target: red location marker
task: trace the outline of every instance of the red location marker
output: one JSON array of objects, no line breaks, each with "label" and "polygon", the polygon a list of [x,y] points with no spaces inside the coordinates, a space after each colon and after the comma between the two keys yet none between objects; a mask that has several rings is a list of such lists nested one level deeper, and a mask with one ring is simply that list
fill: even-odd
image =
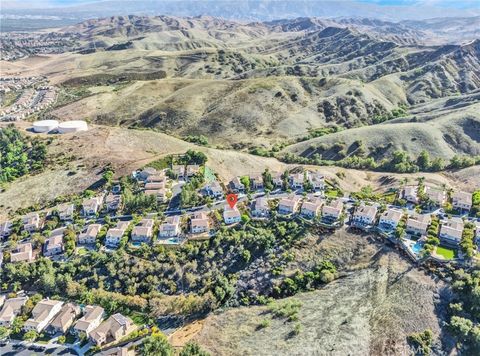
[{"label": "red location marker", "polygon": [[237,202],[238,198],[238,196],[237,195],[232,193],[233,194],[228,194],[226,197],[226,199],[230,207],[233,209]]}]

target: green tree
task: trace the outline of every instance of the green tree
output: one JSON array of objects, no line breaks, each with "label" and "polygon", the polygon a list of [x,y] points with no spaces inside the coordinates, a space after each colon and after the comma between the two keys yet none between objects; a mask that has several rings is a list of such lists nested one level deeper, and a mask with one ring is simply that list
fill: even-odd
[{"label": "green tree", "polygon": [[144,339],[140,347],[140,355],[145,356],[174,356],[174,350],[167,340],[165,336],[162,334],[157,333],[147,337]]},{"label": "green tree", "polygon": [[27,331],[23,336],[23,340],[31,342],[35,341],[38,337],[39,336],[37,332],[34,330],[29,330],[31,331]]},{"label": "green tree", "polygon": [[197,343],[193,342],[188,342],[182,349],[179,354],[179,356],[208,356],[211,355],[207,352],[201,349],[201,348]]}]

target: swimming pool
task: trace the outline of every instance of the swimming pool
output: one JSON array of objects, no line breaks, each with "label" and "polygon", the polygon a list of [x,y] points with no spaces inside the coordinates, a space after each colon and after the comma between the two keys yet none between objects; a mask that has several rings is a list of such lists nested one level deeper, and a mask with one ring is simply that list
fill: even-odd
[{"label": "swimming pool", "polygon": [[412,251],[416,254],[418,255],[422,251],[424,243],[419,241],[418,241],[411,245],[411,247]]}]

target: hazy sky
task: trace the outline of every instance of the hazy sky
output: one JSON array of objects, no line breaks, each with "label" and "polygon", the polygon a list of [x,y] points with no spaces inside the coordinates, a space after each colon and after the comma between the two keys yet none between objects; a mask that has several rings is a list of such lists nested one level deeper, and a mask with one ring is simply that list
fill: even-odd
[{"label": "hazy sky", "polygon": [[[339,2],[356,2],[369,3],[384,6],[417,6],[421,5],[425,6],[429,6],[464,9],[473,8],[480,8],[480,0],[333,0]],[[2,7],[11,8],[17,7],[21,8],[25,8],[33,6],[38,7],[55,7],[72,6],[81,4],[99,2],[104,0],[4,0],[0,2]],[[160,2],[164,0],[156,0]],[[240,0],[232,0],[235,1],[242,1]]]}]

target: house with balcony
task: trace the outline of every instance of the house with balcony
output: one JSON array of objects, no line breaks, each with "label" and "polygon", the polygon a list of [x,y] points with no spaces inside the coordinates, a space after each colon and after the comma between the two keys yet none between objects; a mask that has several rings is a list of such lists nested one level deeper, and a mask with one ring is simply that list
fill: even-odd
[{"label": "house with balcony", "polygon": [[30,262],[34,260],[33,254],[32,245],[31,243],[23,243],[18,245],[17,246],[17,247],[12,250],[10,255],[10,259],[12,263],[17,262]]},{"label": "house with balcony", "polygon": [[8,237],[11,235],[12,231],[13,223],[12,225],[11,221],[7,221],[0,223],[0,239],[3,239]]},{"label": "house with balcony", "polygon": [[28,301],[28,297],[25,296],[21,297],[10,298],[5,300],[2,307],[0,311],[0,326],[2,327],[9,328],[16,316],[20,314],[23,306]]},{"label": "house with balcony", "polygon": [[245,191],[245,185],[240,181],[240,177],[234,177],[228,184],[228,186],[233,193],[244,193]]},{"label": "house with balcony", "polygon": [[428,186],[427,185],[425,193],[430,202],[434,205],[439,207],[444,205],[446,202],[447,197],[444,189],[438,189]]},{"label": "house with balcony", "polygon": [[93,330],[99,326],[105,314],[105,312],[103,308],[99,306],[95,306],[87,305],[84,310],[84,315],[76,322],[71,330],[71,334],[79,336],[82,334],[88,336]]},{"label": "house with balcony", "polygon": [[278,208],[278,212],[283,215],[285,215],[294,214],[298,212],[300,206],[301,198],[298,196],[294,195],[292,196],[283,198],[279,201]]},{"label": "house with balcony", "polygon": [[473,194],[460,191],[458,191],[453,193],[452,198],[452,206],[456,209],[463,212],[468,212],[471,210],[472,206],[472,195]]},{"label": "house with balcony", "polygon": [[137,243],[148,243],[152,240],[153,232],[154,220],[152,219],[142,219],[142,220],[139,225],[134,227],[132,230],[131,234],[131,238],[132,242]]},{"label": "house with balcony", "polygon": [[167,217],[163,223],[159,225],[159,230],[158,235],[160,239],[170,238],[179,236],[181,232],[181,225],[180,227],[181,220],[179,216],[175,215],[176,216]]},{"label": "house with balcony", "polygon": [[108,213],[109,212],[114,212],[118,210],[120,208],[122,199],[121,196],[121,195],[111,193],[107,195],[105,199],[105,205]]},{"label": "house with balcony", "polygon": [[40,230],[41,226],[41,222],[40,217],[38,213],[33,212],[24,216],[22,220],[24,230],[30,233],[32,233]]},{"label": "house with balcony", "polygon": [[320,215],[321,209],[323,202],[319,199],[317,199],[313,201],[307,201],[302,204],[301,209],[301,215],[306,218],[308,219],[312,219],[317,217]]},{"label": "house with balcony", "polygon": [[264,185],[263,178],[262,174],[256,174],[250,176],[250,182],[252,190],[260,190],[264,189]]},{"label": "house with balcony", "polygon": [[230,190],[234,193],[241,193],[245,192],[245,187],[243,183],[241,181],[239,177],[235,177],[230,181],[229,186]]},{"label": "house with balcony", "polygon": [[270,210],[269,201],[268,199],[263,197],[258,197],[260,198],[256,198],[252,204],[251,212],[252,216],[257,217],[269,217],[270,215]]},{"label": "house with balcony", "polygon": [[82,204],[82,215],[87,218],[95,216],[100,210],[103,202],[103,198],[99,196],[90,198],[84,200]]},{"label": "house with balcony", "polygon": [[55,334],[59,333],[61,334],[65,334],[69,328],[73,325],[73,323],[77,317],[81,314],[81,310],[79,306],[75,304],[71,303],[67,303],[62,306],[60,311],[54,318],[50,324],[46,327],[45,331],[50,334]]},{"label": "house with balcony", "polygon": [[407,220],[405,230],[408,234],[416,236],[425,236],[427,232],[429,224],[430,226],[431,220],[430,215],[424,214],[414,214],[409,216]]},{"label": "house with balcony", "polygon": [[360,228],[367,228],[371,227],[375,224],[377,212],[378,211],[376,206],[362,204],[355,209],[352,219],[352,226]]},{"label": "house with balcony", "polygon": [[324,190],[325,186],[324,176],[318,172],[310,172],[308,176],[308,180],[312,186],[314,191],[320,191]]},{"label": "house with balcony", "polygon": [[62,301],[45,299],[37,303],[33,309],[31,313],[32,314],[31,318],[26,321],[23,326],[23,329],[25,332],[32,331],[39,333],[47,326],[60,311],[62,307],[63,303]]},{"label": "house with balcony", "polygon": [[224,193],[222,188],[219,182],[215,180],[205,185],[204,190],[205,195],[212,197],[214,199],[218,199],[223,197]]},{"label": "house with balcony", "polygon": [[119,341],[126,336],[135,330],[136,330],[136,326],[130,318],[126,317],[119,313],[111,315],[108,319],[104,321],[96,328],[89,334],[89,338],[92,343],[98,346],[108,344]]},{"label": "house with balcony", "polygon": [[[408,202],[415,204],[419,204],[419,195],[418,186],[405,186],[402,190],[401,198]],[[423,192],[421,193],[425,193],[425,187],[423,187]]]},{"label": "house with balcony", "polygon": [[86,231],[79,234],[77,240],[79,244],[92,244],[96,243],[96,238],[101,230],[102,226],[101,224],[91,224],[87,227]]},{"label": "house with balcony", "polygon": [[110,228],[107,232],[105,241],[105,245],[110,248],[117,248],[119,245],[130,223],[130,222],[119,221],[114,228]]},{"label": "house with balcony", "polygon": [[186,168],[186,174],[187,178],[190,178],[200,173],[200,166],[198,165],[187,165]]},{"label": "house with balcony", "polygon": [[342,201],[339,199],[335,199],[337,200],[332,200],[332,201],[323,205],[321,210],[322,216],[322,221],[326,222],[327,223],[331,223],[335,222],[339,220],[343,212],[344,205]]},{"label": "house with balcony", "polygon": [[59,205],[56,210],[57,210],[59,218],[62,221],[73,221],[74,216],[75,208],[74,204],[68,203],[60,205]]},{"label": "house with balcony", "polygon": [[194,234],[200,234],[205,233],[209,231],[209,219],[206,213],[202,212],[196,212],[198,213],[194,213],[191,219],[191,233]]},{"label": "house with balcony", "polygon": [[464,222],[460,219],[449,219],[448,221],[444,222],[441,226],[439,235],[441,242],[448,245],[452,245],[456,246],[460,243],[462,236],[464,228]]},{"label": "house with balcony", "polygon": [[237,207],[232,208],[231,209],[229,205],[225,205],[224,207],[223,218],[226,225],[237,223],[241,221],[241,216],[240,212],[237,208]]},{"label": "house with balcony", "polygon": [[310,174],[307,170],[305,173],[301,172],[301,173],[290,174],[289,177],[289,182],[291,189],[297,190],[298,189],[303,189],[303,187],[305,179],[309,179],[310,175]]},{"label": "house with balcony", "polygon": [[43,248],[43,256],[48,257],[56,255],[61,254],[64,252],[64,247],[63,234],[56,234],[46,239]]},{"label": "house with balcony", "polygon": [[380,215],[379,222],[379,228],[383,230],[395,230],[397,227],[403,216],[403,212],[401,210],[390,208],[392,209],[387,209],[385,212]]}]

